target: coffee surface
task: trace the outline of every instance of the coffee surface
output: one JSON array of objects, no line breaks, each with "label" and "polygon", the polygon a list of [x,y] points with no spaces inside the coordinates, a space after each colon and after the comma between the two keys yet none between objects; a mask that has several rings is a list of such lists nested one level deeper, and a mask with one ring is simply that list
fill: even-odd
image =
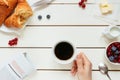
[{"label": "coffee surface", "polygon": [[74,50],[71,44],[67,42],[61,42],[56,45],[54,50],[56,57],[60,59],[61,60],[67,60],[71,58],[73,56]]}]

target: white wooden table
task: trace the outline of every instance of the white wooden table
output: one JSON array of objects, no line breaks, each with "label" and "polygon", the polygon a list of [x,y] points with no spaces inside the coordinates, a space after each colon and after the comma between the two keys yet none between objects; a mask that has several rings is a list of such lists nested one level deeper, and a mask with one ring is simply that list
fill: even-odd
[{"label": "white wooden table", "polygon": [[[18,45],[14,47],[9,47],[8,43],[9,42],[7,41],[17,36],[13,35],[9,35],[2,33],[0,33],[0,62],[2,62],[8,58],[16,53],[18,53],[27,52],[31,59],[37,69],[37,73],[26,79],[27,80],[75,80],[75,78],[71,76],[70,71],[71,67],[71,63],[70,65],[61,65],[57,63],[53,60],[51,55],[52,53],[52,48],[55,43],[61,40],[66,40],[71,42],[75,45],[78,54],[81,51],[85,53],[92,63],[93,65],[92,71],[93,75],[93,80],[108,80],[107,76],[106,75],[101,74],[98,69],[98,64],[101,62],[106,62],[109,67],[109,73],[112,79],[113,80],[120,80],[119,78],[120,74],[120,66],[113,66],[108,63],[104,58],[105,50],[105,48],[111,41],[106,40],[102,35],[102,30],[109,25],[109,23],[101,20],[94,17],[94,14],[99,13],[100,13],[99,6],[99,4],[100,0],[88,0],[86,9],[84,10],[78,6],[78,2],[81,0],[57,0],[51,4],[47,7],[47,8],[36,11],[35,11],[33,16],[31,22],[29,22],[25,30],[21,36],[17,38],[19,38]],[[110,0],[113,5],[115,6],[120,5],[120,0]],[[51,15],[51,19],[46,19],[47,14]],[[38,20],[38,15],[42,15],[42,20]],[[38,1],[36,0],[27,0],[31,3]],[[117,40],[115,41],[120,41],[120,38]],[[120,21],[118,25],[119,27],[120,25]]]}]

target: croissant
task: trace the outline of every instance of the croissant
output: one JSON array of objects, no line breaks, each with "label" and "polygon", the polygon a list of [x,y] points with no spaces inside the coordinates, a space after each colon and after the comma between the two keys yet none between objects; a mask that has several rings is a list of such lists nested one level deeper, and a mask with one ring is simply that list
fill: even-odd
[{"label": "croissant", "polygon": [[15,10],[11,16],[6,19],[4,24],[8,27],[11,27],[22,28],[25,23],[30,16],[32,16],[33,13],[31,8],[28,4],[26,0],[18,0],[18,3],[15,9]]},{"label": "croissant", "polygon": [[13,11],[16,6],[17,2],[17,0],[0,0],[0,27],[5,20]]}]

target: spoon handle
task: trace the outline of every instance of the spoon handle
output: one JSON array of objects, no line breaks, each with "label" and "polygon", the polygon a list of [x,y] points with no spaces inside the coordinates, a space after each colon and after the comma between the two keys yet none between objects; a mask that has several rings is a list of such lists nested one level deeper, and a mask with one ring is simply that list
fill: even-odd
[{"label": "spoon handle", "polygon": [[108,76],[109,80],[111,80],[111,78],[107,72],[107,78]]}]

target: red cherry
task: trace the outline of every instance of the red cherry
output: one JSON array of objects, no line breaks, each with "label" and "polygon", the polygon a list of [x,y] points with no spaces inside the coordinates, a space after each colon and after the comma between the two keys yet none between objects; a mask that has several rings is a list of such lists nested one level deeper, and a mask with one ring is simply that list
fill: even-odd
[{"label": "red cherry", "polygon": [[16,41],[18,41],[18,38],[13,39]]},{"label": "red cherry", "polygon": [[120,43],[117,47],[120,52]]},{"label": "red cherry", "polygon": [[13,45],[11,43],[7,43],[11,46]]},{"label": "red cherry", "polygon": [[118,42],[114,42],[116,43],[114,43],[112,44],[116,46],[120,44]]},{"label": "red cherry", "polygon": [[107,55],[110,56],[111,54],[112,53],[108,52]]},{"label": "red cherry", "polygon": [[81,2],[83,1],[79,2],[79,6],[82,6],[83,2]]},{"label": "red cherry", "polygon": [[84,0],[84,2],[87,2],[87,0]]},{"label": "red cherry", "polygon": [[116,59],[112,62],[117,63],[118,61]]},{"label": "red cherry", "polygon": [[84,0],[79,1],[83,3],[86,1]]},{"label": "red cherry", "polygon": [[119,44],[115,47],[119,48],[120,46],[120,44]]},{"label": "red cherry", "polygon": [[118,59],[118,63],[120,63],[120,59]]},{"label": "red cherry", "polygon": [[84,10],[86,7],[86,6],[83,2],[82,7]]},{"label": "red cherry", "polygon": [[17,45],[18,38],[13,38],[15,39],[9,40],[8,45],[13,46],[13,45]]},{"label": "red cherry", "polygon": [[84,10],[86,8],[86,4],[84,3],[88,0],[82,0],[78,3],[80,7],[81,6]]},{"label": "red cherry", "polygon": [[109,47],[111,50],[112,46],[113,46],[115,45],[110,45]]},{"label": "red cherry", "polygon": [[13,43],[15,44],[16,45],[17,45],[17,41]]},{"label": "red cherry", "polygon": [[120,59],[120,55],[119,54],[118,59]]}]

